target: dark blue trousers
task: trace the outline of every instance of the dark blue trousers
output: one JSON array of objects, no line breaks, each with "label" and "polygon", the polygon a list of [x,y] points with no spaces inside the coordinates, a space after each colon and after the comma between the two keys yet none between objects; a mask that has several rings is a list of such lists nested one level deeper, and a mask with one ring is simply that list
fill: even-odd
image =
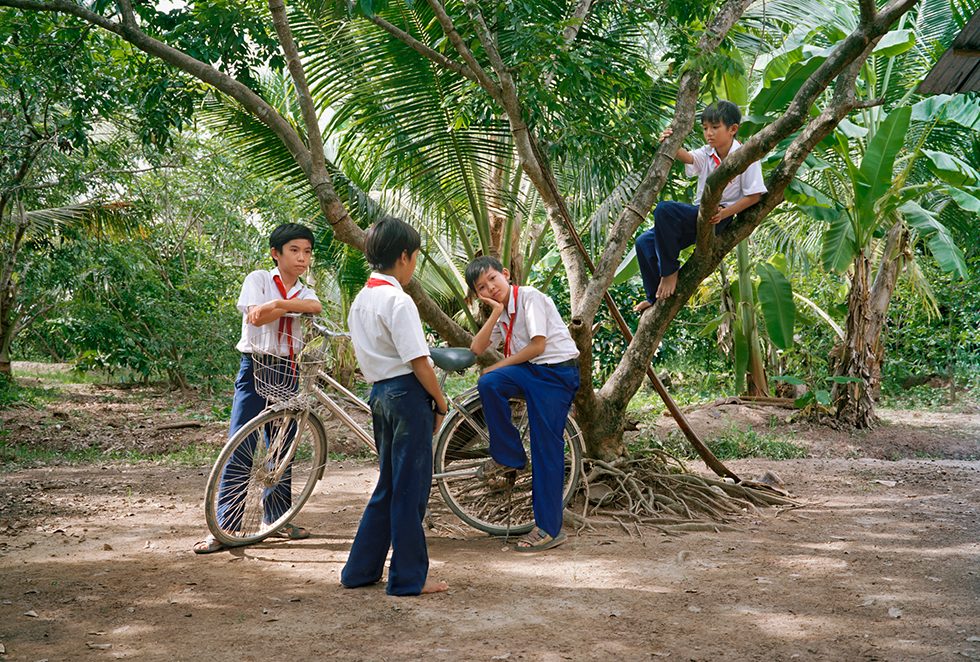
[{"label": "dark blue trousers", "polygon": [[509,399],[522,398],[526,401],[529,421],[532,470],[532,505],[536,525],[551,536],[557,536],[562,526],[562,496],[564,472],[564,429],[573,398],[579,386],[579,371],[575,366],[553,367],[525,363],[500,368],[479,377],[478,387],[490,437],[490,453],[499,464],[522,469],[527,464],[527,457],[517,429],[513,423]]},{"label": "dark blue trousers", "polygon": [[[658,203],[654,210],[654,227],[640,234],[635,241],[636,255],[648,303],[654,303],[661,278],[673,274],[680,269],[679,254],[683,249],[694,244],[696,240],[697,224],[699,206],[673,201],[663,201]],[[716,235],[732,221],[730,216],[715,226]]]},{"label": "dark blue trousers", "polygon": [[[217,514],[222,527],[228,530],[237,530],[241,520],[241,506],[259,434],[253,434],[247,442],[238,447],[223,470],[219,490]],[[235,382],[235,389],[230,420],[229,438],[261,412],[267,405],[267,400],[255,391],[252,356],[248,354],[242,354],[240,370]],[[288,468],[277,486],[265,489],[263,501],[265,522],[273,522],[283,515],[291,504],[291,476]],[[269,444],[268,431],[265,431],[263,443]]]},{"label": "dark blue trousers", "polygon": [[428,570],[428,556],[423,524],[432,478],[432,442],[434,419],[431,397],[414,375],[409,374],[374,383],[370,397],[374,436],[379,456],[380,472],[378,483],[361,519],[347,562],[341,573],[342,585],[351,588],[372,584],[381,579],[388,548],[392,548],[387,587],[388,595],[404,596],[420,594],[425,583]]}]

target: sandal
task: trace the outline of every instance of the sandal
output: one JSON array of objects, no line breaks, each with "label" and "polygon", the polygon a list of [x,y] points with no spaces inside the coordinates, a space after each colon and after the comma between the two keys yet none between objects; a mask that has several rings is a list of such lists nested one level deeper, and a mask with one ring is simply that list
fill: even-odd
[{"label": "sandal", "polygon": [[476,475],[478,479],[485,483],[490,487],[494,489],[500,489],[513,486],[516,481],[518,469],[500,464],[491,457],[487,459],[478,466]]},{"label": "sandal", "polygon": [[310,537],[310,532],[304,528],[291,523],[288,523],[282,527],[271,535],[272,537],[285,538],[291,540],[298,540],[305,539]]},{"label": "sandal", "polygon": [[210,535],[203,540],[196,543],[192,548],[195,554],[209,554],[218,552],[227,549],[226,545],[225,545],[212,536]]},{"label": "sandal", "polygon": [[554,548],[566,542],[568,537],[565,532],[560,532],[554,538],[538,527],[535,527],[532,531],[519,539],[518,540],[514,551],[524,553],[542,551]]}]

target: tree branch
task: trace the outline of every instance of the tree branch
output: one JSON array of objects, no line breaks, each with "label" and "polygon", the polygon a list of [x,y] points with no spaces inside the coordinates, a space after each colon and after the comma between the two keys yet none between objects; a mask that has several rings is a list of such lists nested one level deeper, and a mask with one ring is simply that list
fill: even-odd
[{"label": "tree branch", "polygon": [[877,12],[877,9],[875,0],[859,0],[860,16],[859,21],[863,24],[867,24],[874,20]]},{"label": "tree branch", "polygon": [[[627,348],[623,358],[598,395],[624,406],[640,386],[643,376],[638,370],[630,371],[629,366],[637,361],[646,366],[660,342],[670,322],[695,292],[700,283],[714,271],[728,253],[741,241],[748,237],[782,201],[785,190],[793,180],[799,168],[818,143],[828,136],[859,102],[854,97],[855,82],[865,61],[875,47],[876,39],[868,41],[860,52],[852,55],[836,79],[831,102],[818,116],[809,121],[800,133],[791,143],[781,161],[771,173],[767,182],[768,191],[759,203],[742,213],[712,245],[707,253],[695,253],[680,269],[675,294],[664,301],[658,301],[654,307],[642,315],[634,339]],[[738,155],[744,147],[731,155]]]},{"label": "tree branch", "polygon": [[119,10],[123,26],[135,29],[137,28],[137,24],[135,14],[130,0],[117,0],[116,4]]},{"label": "tree branch", "polygon": [[826,88],[848,67],[854,62],[863,62],[869,52],[868,47],[874,45],[889,29],[892,24],[915,4],[918,0],[894,0],[868,21],[862,20],[856,29],[841,42],[800,88],[784,114],[755,134],[738,150],[729,155],[715,171],[708,177],[701,201],[696,252],[703,255],[711,252],[715,239],[712,227],[707,221],[710,216],[706,211],[717,208],[725,186],[752,163],[760,159],[780,142],[796,131],[808,120],[810,109]]},{"label": "tree branch", "polygon": [[[574,322],[590,326],[630,241],[651,210],[668,177],[677,150],[692,128],[701,81],[701,72],[695,68],[682,73],[676,98],[674,118],[670,126],[674,133],[661,143],[634,194],[607,233],[606,245],[596,267],[596,271],[583,296],[576,302],[572,313]],[[707,53],[715,50],[753,0],[728,0],[699,38],[696,52]]]},{"label": "tree branch", "polygon": [[114,22],[69,0],[0,0],[0,7],[4,6],[33,11],[56,12],[74,16],[119,36],[139,49],[208,84],[235,99],[247,111],[269,127],[283,142],[293,157],[307,175],[310,171],[310,153],[299,136],[287,120],[252,90],[232,77],[146,34],[138,29]]},{"label": "tree branch", "polygon": [[499,87],[490,77],[484,68],[479,64],[466,44],[456,29],[454,23],[439,0],[428,0],[428,3],[434,12],[447,37],[458,53],[476,77],[482,88],[496,101],[502,104]]},{"label": "tree branch", "polygon": [[283,50],[305,126],[310,159],[307,176],[325,217],[333,228],[338,239],[362,251],[365,232],[355,224],[336,192],[326,165],[323,142],[319,127],[319,119],[306,78],[304,68],[288,20],[283,0],[269,0],[268,4],[280,45]]},{"label": "tree branch", "polygon": [[480,85],[479,77],[466,65],[450,59],[426,45],[407,32],[397,27],[375,13],[368,17],[370,21],[407,45],[421,55],[443,69],[454,72]]},{"label": "tree branch", "polygon": [[[567,51],[577,38],[588,16],[593,4],[594,0],[579,0],[572,14],[569,24],[563,32],[563,50]],[[553,70],[547,73],[543,82],[545,88],[550,87],[554,80],[557,71]]]}]

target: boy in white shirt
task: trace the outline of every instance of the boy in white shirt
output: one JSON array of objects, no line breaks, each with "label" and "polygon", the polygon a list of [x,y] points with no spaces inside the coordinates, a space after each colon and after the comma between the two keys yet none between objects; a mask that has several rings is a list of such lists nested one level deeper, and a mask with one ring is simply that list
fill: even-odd
[{"label": "boy in white shirt", "polygon": [[386,591],[389,595],[407,596],[447,591],[448,584],[428,579],[428,556],[423,524],[432,479],[432,437],[447,412],[447,404],[429,360],[429,352],[416,305],[402,287],[412,280],[421,241],[416,229],[393,217],[378,221],[367,233],[364,254],[374,271],[350,308],[348,322],[355,353],[364,377],[373,384],[370,398],[374,435],[381,469],[378,483],[362,517],[346,564],[341,573],[341,584],[350,589],[380,582],[389,546],[392,550]]},{"label": "boy in white shirt", "polygon": [[553,301],[546,295],[532,287],[511,285],[508,272],[496,258],[485,256],[470,261],[465,273],[466,282],[482,301],[491,307],[491,314],[471,343],[471,350],[477,354],[502,343],[504,358],[485,369],[477,384],[489,433],[491,457],[480,467],[479,475],[491,485],[512,479],[526,466],[527,458],[519,434],[512,421],[510,398],[518,397],[525,400],[528,414],[532,465],[532,505],[536,527],[517,541],[516,552],[533,552],[553,548],[565,542],[566,534],[561,531],[564,472],[564,433],[567,417],[580,380],[577,359],[579,352]]},{"label": "boy in white shirt", "polygon": [[[707,178],[731,152],[739,148],[740,144],[735,138],[742,116],[737,105],[720,99],[703,110],[701,119],[706,145],[692,152],[679,147],[675,157],[684,163],[687,176],[698,176],[698,181],[695,205],[672,201],[660,201],[654,211],[654,227],[640,235],[635,241],[636,255],[647,297],[633,308],[637,313],[652,307],[656,300],[671,296],[675,291],[680,264],[678,258],[682,249],[695,243],[700,202]],[[723,193],[719,207],[710,219],[717,233],[727,227],[736,214],[757,203],[766,190],[760,164],[757,160],[727,185]],[[662,141],[673,132],[668,128],[662,135]]]},{"label": "boy in white shirt", "polygon": [[[298,279],[309,268],[314,244],[314,234],[305,226],[294,223],[285,223],[274,229],[269,238],[271,258],[276,265],[271,271],[257,270],[248,274],[243,283],[237,306],[242,315],[241,337],[236,347],[242,354],[239,373],[236,381],[230,421],[229,438],[267,407],[267,400],[255,391],[252,351],[275,355],[280,344],[286,344],[280,352],[286,357],[291,350],[291,338],[303,336],[299,328],[302,320],[283,317],[288,313],[320,313],[321,305],[314,291]],[[241,513],[239,507],[247,471],[230,471],[227,467],[219,488],[218,516],[224,529],[234,530]],[[289,508],[291,496],[289,480],[287,476],[264,498],[265,520],[273,523]],[[193,549],[196,554],[207,554],[226,548],[210,534],[205,540],[197,543]],[[243,444],[229,463],[229,467],[251,466],[253,450]],[[278,535],[292,539],[308,538],[310,534],[306,529],[290,523],[279,530]]]}]

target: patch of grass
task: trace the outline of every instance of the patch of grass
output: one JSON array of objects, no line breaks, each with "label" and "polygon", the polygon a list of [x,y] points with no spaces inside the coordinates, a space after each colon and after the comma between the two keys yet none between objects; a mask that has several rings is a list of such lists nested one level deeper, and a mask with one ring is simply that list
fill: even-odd
[{"label": "patch of grass", "polygon": [[58,399],[59,395],[57,389],[34,386],[23,386],[3,375],[0,379],[0,409],[16,406],[23,406],[39,408]]},{"label": "patch of grass", "polygon": [[[106,383],[112,380],[112,376],[100,371],[84,371],[76,370],[67,364],[22,363],[17,361],[13,365],[13,376],[21,378],[33,378],[67,384],[98,383]],[[115,375],[117,381],[119,381],[119,375]]]},{"label": "patch of grass", "polygon": [[747,458],[764,458],[778,460],[803,458],[808,455],[807,449],[799,445],[775,435],[764,433],[759,433],[750,427],[743,430],[736,426],[732,426],[716,439],[707,443],[709,448],[720,460]]},{"label": "patch of grass", "polygon": [[973,390],[957,390],[952,399],[949,386],[939,387],[931,387],[927,385],[921,385],[906,389],[899,388],[884,390],[878,405],[884,408],[935,411],[956,411],[961,410],[966,411],[980,405],[980,393]]},{"label": "patch of grass", "polygon": [[[706,445],[720,461],[748,458],[764,458],[776,460],[804,458],[808,456],[808,449],[779,436],[764,432],[760,433],[750,427],[744,430],[733,425],[717,438],[705,441]],[[676,457],[687,460],[698,458],[697,454],[680,431],[675,430],[669,433],[665,441],[655,438],[646,438],[638,444],[631,446],[631,451],[654,449],[662,450]]]},{"label": "patch of grass", "polygon": [[0,439],[0,468],[6,471],[43,466],[69,466],[115,462],[134,463],[148,462],[170,464],[181,466],[207,466],[214,463],[220,449],[211,445],[197,444],[164,453],[147,453],[136,450],[123,450],[107,452],[97,447],[89,447],[73,449],[55,449],[23,444],[12,444]]}]

